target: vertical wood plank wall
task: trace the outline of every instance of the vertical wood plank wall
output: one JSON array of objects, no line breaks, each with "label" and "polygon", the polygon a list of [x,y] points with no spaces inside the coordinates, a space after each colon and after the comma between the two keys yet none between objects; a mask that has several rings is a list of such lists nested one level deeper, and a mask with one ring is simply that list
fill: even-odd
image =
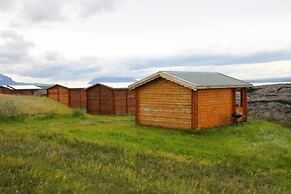
[{"label": "vertical wood plank wall", "polygon": [[80,90],[81,89],[69,89],[69,106],[72,108],[80,108],[81,106],[80,99],[81,101]]},{"label": "vertical wood plank wall", "polygon": [[134,114],[135,112],[135,92],[133,91],[128,91],[128,89],[115,89],[99,84],[98,84],[87,89],[86,94],[87,92],[87,112],[91,114],[116,114],[120,115],[127,114]]},{"label": "vertical wood plank wall", "polygon": [[136,101],[135,99],[136,104],[135,111],[135,120],[136,124],[141,124],[139,118],[139,111],[140,113],[139,109],[140,105],[139,97],[140,99],[139,94],[139,90],[137,89],[135,89],[135,95]]},{"label": "vertical wood plank wall", "polygon": [[5,87],[0,87],[0,94],[14,94],[13,90],[11,90]]},{"label": "vertical wood plank wall", "polygon": [[39,90],[26,89],[24,90],[14,90],[13,94],[18,95],[33,95]]},{"label": "vertical wood plank wall", "polygon": [[58,87],[59,102],[60,102],[69,106],[70,101],[69,94],[69,89],[64,87]]},{"label": "vertical wood plank wall", "polygon": [[198,110],[198,93],[197,91],[193,91],[192,89],[192,122],[191,129],[197,129],[198,127],[198,113],[199,115]]},{"label": "vertical wood plank wall", "polygon": [[85,89],[69,89],[69,93],[70,97],[69,96],[70,102],[70,107],[75,108],[86,108],[86,96]]},{"label": "vertical wood plank wall", "polygon": [[136,115],[137,123],[144,125],[157,126],[170,128],[191,129],[192,121],[192,90],[189,89],[169,81],[162,78],[157,78],[159,79],[154,80],[149,83],[142,86],[136,89],[137,94]]},{"label": "vertical wood plank wall", "polygon": [[129,114],[133,114],[131,115],[135,114],[136,108],[136,94],[135,90],[128,90],[127,93],[127,113]]},{"label": "vertical wood plank wall", "polygon": [[47,97],[56,101],[59,101],[59,93],[57,85],[56,87],[54,87],[47,89]]},{"label": "vertical wood plank wall", "polygon": [[117,114],[126,114],[127,112],[127,90],[116,90],[112,91],[114,92],[114,103],[115,107],[114,107],[116,115]]},{"label": "vertical wood plank wall", "polygon": [[233,89],[207,89],[205,90],[198,90],[198,128],[205,128],[219,126],[229,124],[231,123],[231,116],[233,112],[233,103],[236,103],[233,99]]},{"label": "vertical wood plank wall", "polygon": [[47,94],[48,98],[50,98],[73,108],[86,108],[86,94],[85,89],[71,89],[58,85],[57,86],[50,88],[47,90]]},{"label": "vertical wood plank wall", "polygon": [[99,86],[93,86],[95,87],[88,88],[86,91],[86,96],[87,102],[86,100],[87,106],[87,112],[91,114],[100,114],[100,93],[101,91]]},{"label": "vertical wood plank wall", "polygon": [[52,99],[58,101],[63,104],[67,105],[68,106],[70,105],[69,94],[69,89],[65,87],[61,86],[54,86],[56,87],[49,88],[47,91],[47,96]]},{"label": "vertical wood plank wall", "polygon": [[100,100],[101,105],[100,108],[100,114],[114,114],[113,105],[114,107],[113,102],[114,104],[113,99],[113,93],[111,89],[107,87],[101,86],[100,89],[101,87]]}]

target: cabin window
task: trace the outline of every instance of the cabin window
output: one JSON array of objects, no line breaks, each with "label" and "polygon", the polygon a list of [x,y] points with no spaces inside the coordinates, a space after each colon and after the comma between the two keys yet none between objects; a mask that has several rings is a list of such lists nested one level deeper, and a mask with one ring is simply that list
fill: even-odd
[{"label": "cabin window", "polygon": [[242,89],[237,89],[236,92],[236,106],[238,107],[242,107]]}]

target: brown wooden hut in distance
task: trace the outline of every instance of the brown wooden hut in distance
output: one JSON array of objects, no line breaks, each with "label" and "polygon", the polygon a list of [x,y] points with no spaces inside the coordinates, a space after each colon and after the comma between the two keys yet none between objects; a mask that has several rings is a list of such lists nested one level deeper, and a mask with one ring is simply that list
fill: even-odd
[{"label": "brown wooden hut in distance", "polygon": [[86,93],[85,86],[64,85],[57,84],[47,88],[47,97],[57,101],[68,106],[72,108],[86,108]]},{"label": "brown wooden hut in distance", "polygon": [[43,89],[39,87],[34,85],[9,85],[7,86],[13,90],[13,94],[20,95],[35,95],[41,90]]},{"label": "brown wooden hut in distance", "polygon": [[13,94],[14,92],[13,91],[9,86],[5,85],[0,85],[0,94]]},{"label": "brown wooden hut in distance", "polygon": [[234,117],[241,113],[243,121],[247,121],[247,88],[252,85],[220,73],[208,72],[196,72],[162,71],[145,78],[129,86],[129,89],[134,89],[136,93],[136,123],[144,125],[165,127],[169,128],[192,129],[197,129],[206,128],[230,124],[234,121]]},{"label": "brown wooden hut in distance", "polygon": [[86,89],[87,101],[87,112],[91,114],[118,114],[116,115],[135,114],[135,91],[129,91],[127,87],[130,83],[114,84],[116,83],[98,83],[92,86],[91,86]]}]

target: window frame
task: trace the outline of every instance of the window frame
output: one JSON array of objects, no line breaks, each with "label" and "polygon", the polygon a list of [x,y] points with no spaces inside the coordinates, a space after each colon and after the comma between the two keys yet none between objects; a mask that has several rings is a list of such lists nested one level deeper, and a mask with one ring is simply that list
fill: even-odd
[{"label": "window frame", "polygon": [[235,92],[235,99],[236,107],[243,107],[243,90],[241,88],[237,88]]}]

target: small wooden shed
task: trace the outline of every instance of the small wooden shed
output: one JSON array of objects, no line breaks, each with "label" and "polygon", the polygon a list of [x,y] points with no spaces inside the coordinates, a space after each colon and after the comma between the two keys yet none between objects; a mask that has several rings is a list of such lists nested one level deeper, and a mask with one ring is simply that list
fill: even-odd
[{"label": "small wooden shed", "polygon": [[196,72],[162,71],[145,78],[129,86],[129,89],[136,90],[136,123],[144,125],[165,127],[168,128],[193,129],[199,129],[231,124],[233,120],[233,113],[241,113],[243,121],[247,121],[247,88],[252,85],[220,73]]},{"label": "small wooden shed", "polygon": [[12,89],[6,85],[0,85],[0,94],[13,94],[14,93]]},{"label": "small wooden shed", "polygon": [[130,114],[134,114],[135,112],[135,91],[129,91],[127,87],[129,85],[125,83],[123,87],[118,86],[114,86],[114,83],[102,83],[98,83],[92,86],[91,86],[86,89],[87,101],[87,112],[91,114],[115,114],[119,115]]},{"label": "small wooden shed", "polygon": [[65,86],[58,84],[57,84],[47,88],[47,97],[57,101],[68,106],[72,108],[86,108],[86,91],[84,87],[74,86]]},{"label": "small wooden shed", "polygon": [[41,90],[43,89],[39,87],[34,85],[9,85],[7,86],[13,90],[13,94],[20,95],[35,95]]}]

